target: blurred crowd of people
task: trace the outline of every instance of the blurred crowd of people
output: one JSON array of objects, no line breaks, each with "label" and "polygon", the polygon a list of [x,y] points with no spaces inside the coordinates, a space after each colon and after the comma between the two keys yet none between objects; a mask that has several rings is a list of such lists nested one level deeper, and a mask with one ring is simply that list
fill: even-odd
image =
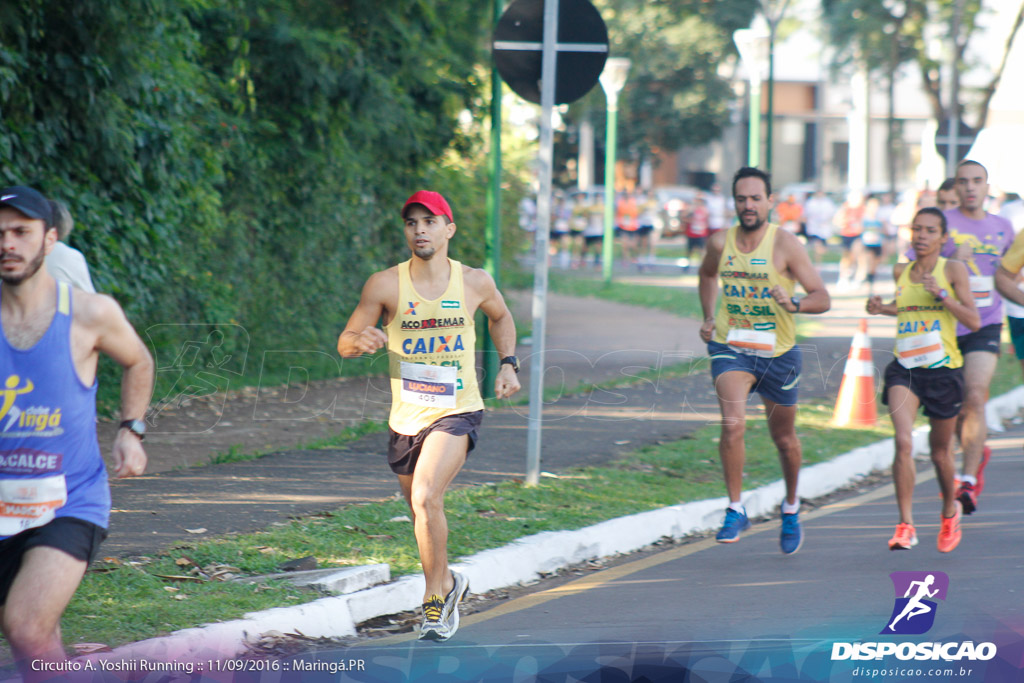
[{"label": "blurred crowd of people", "polygon": [[[936,207],[943,211],[957,206],[959,201],[951,178],[935,189],[908,190],[895,197],[892,193],[849,192],[845,197],[831,195],[820,189],[806,196],[791,194],[778,198],[772,220],[804,241],[816,267],[822,266],[830,249],[839,251],[839,277],[836,291],[849,292],[866,286],[869,294],[874,292],[878,266],[898,259],[909,250],[910,225],[914,214],[921,208]],[[617,193],[614,214],[614,237],[619,244],[623,263],[642,271],[656,265],[655,248],[659,240],[686,246],[686,272],[700,264],[709,234],[729,226],[734,218],[731,203],[716,183],[709,191],[696,191],[690,201],[673,200],[661,203],[654,192],[640,190]],[[556,192],[552,199],[549,248],[552,265],[566,270],[601,266],[605,215],[603,192]],[[992,212],[1009,219],[1018,233],[1024,225],[1024,202],[1018,194],[1006,193],[988,199]],[[526,196],[519,205],[520,228],[534,232],[538,224],[536,199]]]}]

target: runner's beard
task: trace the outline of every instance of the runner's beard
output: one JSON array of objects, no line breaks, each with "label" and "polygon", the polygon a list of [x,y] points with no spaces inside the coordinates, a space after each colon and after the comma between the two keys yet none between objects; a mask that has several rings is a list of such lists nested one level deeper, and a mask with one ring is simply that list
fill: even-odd
[{"label": "runner's beard", "polygon": [[436,249],[432,247],[428,247],[420,249],[414,249],[413,251],[415,255],[419,258],[423,260],[429,260],[436,254]]},{"label": "runner's beard", "polygon": [[756,222],[753,226],[749,226],[744,223],[743,216],[741,216],[739,221],[739,225],[741,229],[747,232],[755,232],[763,226],[765,222],[755,215]]},{"label": "runner's beard", "polygon": [[9,285],[18,285],[35,275],[42,266],[45,259],[45,247],[41,246],[36,256],[29,261],[21,274],[7,274],[0,270],[0,278],[5,283]]}]

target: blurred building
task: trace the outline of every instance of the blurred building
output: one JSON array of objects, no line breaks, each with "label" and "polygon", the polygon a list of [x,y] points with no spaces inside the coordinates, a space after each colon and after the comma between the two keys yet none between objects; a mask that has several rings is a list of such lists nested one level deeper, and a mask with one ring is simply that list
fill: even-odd
[{"label": "blurred building", "polygon": [[[868,74],[851,66],[835,68],[831,48],[823,43],[814,20],[775,43],[774,112],[772,131],[772,184],[779,189],[803,183],[803,192],[820,183],[826,191],[840,193],[854,187],[872,192],[888,191],[892,183],[897,191],[938,185],[945,176],[945,162],[934,146],[937,127],[923,89],[917,64],[908,63],[896,70],[893,104],[894,142],[889,141],[890,107],[888,73],[876,71]],[[694,185],[705,187],[716,181],[727,186],[734,170],[747,164],[750,87],[748,65],[739,60],[723,65],[723,75],[731,81],[736,95],[721,139],[698,148],[685,148],[663,156],[661,164],[652,169],[653,185]],[[1024,38],[1018,37],[989,114],[989,127],[999,126],[999,134],[981,132],[978,153],[995,160],[996,151],[1003,153],[999,166],[1020,168],[1018,151],[1024,153],[1024,105],[1009,102],[1003,91],[1018,87],[1024,72]],[[969,89],[988,82],[996,56],[985,53],[1005,46],[1006,23],[994,14],[970,41],[970,50],[984,67],[974,74],[965,74],[961,88]],[[761,71],[760,167],[765,165],[768,124],[768,77],[766,64]],[[1024,185],[1024,173],[1018,172],[1012,183]],[[1007,149],[1006,140],[1015,140],[1020,149]]]}]

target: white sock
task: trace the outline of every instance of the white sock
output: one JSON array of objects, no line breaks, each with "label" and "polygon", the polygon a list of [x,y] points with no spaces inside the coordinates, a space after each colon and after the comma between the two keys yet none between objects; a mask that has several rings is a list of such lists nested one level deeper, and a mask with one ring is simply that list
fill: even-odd
[{"label": "white sock", "polygon": [[730,502],[728,507],[742,514],[746,515],[745,509],[740,501]]},{"label": "white sock", "polygon": [[784,500],[782,504],[782,512],[785,514],[793,514],[798,512],[800,507],[800,501],[798,498],[795,504],[790,504]]},{"label": "white sock", "polygon": [[968,483],[974,486],[978,483],[975,477],[970,475],[962,474],[960,477],[962,483]]}]

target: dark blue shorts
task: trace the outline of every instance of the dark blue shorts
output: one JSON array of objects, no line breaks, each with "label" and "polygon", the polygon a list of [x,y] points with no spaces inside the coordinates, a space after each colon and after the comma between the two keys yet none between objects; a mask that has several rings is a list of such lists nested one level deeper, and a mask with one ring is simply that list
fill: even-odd
[{"label": "dark blue shorts", "polygon": [[760,394],[764,398],[784,406],[796,405],[798,401],[798,387],[802,364],[802,355],[799,347],[795,346],[780,356],[772,358],[762,358],[757,356],[739,353],[727,345],[712,341],[708,343],[708,353],[711,359],[711,371],[713,380],[717,380],[718,376],[728,371],[741,371],[753,375],[755,380],[751,390]]}]

